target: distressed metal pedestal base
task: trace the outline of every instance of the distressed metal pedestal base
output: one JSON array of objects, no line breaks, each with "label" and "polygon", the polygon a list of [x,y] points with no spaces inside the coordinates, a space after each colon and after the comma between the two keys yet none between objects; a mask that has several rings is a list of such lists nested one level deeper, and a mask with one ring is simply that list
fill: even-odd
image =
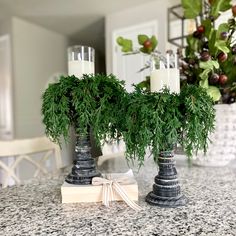
[{"label": "distressed metal pedestal base", "polygon": [[173,208],[186,205],[188,203],[188,199],[183,195],[182,195],[178,197],[161,197],[156,195],[155,193],[151,192],[146,196],[146,200],[149,204],[154,205],[156,205],[162,207],[166,207]]},{"label": "distressed metal pedestal base", "polygon": [[182,194],[181,193],[180,187],[177,176],[177,172],[175,166],[175,162],[173,159],[173,152],[169,151],[165,151],[167,152],[161,152],[159,158],[158,157],[159,172],[158,174],[155,178],[155,182],[153,185],[153,191],[149,193],[146,197],[146,202],[147,202],[152,205],[156,205],[162,207],[177,207],[186,205],[188,203],[188,199]]},{"label": "distressed metal pedestal base", "polygon": [[94,177],[98,177],[102,175],[96,170],[96,166],[95,161],[92,157],[91,154],[91,145],[90,141],[89,134],[84,135],[82,134],[77,136],[76,144],[75,149],[76,156],[75,158],[74,165],[71,172],[66,178],[65,180],[67,183],[79,185],[86,185],[91,184],[93,176]]},{"label": "distressed metal pedestal base", "polygon": [[89,173],[80,173],[76,174],[73,170],[72,168],[72,173],[71,173],[67,176],[65,180],[67,183],[79,185],[88,185],[92,183],[92,178],[94,177],[98,177],[102,175],[100,173],[96,171],[92,171]]}]

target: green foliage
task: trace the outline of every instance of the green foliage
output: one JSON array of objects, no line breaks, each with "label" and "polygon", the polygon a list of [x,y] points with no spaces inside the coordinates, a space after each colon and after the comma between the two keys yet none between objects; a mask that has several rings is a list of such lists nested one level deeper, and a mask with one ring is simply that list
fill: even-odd
[{"label": "green foliage", "polygon": [[156,36],[152,35],[152,37],[150,38],[152,45],[152,49],[155,50],[156,46],[157,48],[158,42]]},{"label": "green foliage", "polygon": [[60,136],[64,136],[67,140],[69,128],[73,121],[73,115],[71,112],[71,97],[70,90],[76,86],[76,80],[72,77],[65,78],[61,76],[60,83],[50,84],[46,91],[44,93],[42,97],[43,101],[42,110],[43,118],[43,122],[46,127],[46,135],[50,137],[53,141],[59,143]]},{"label": "green foliage", "polygon": [[199,64],[199,67],[204,70],[199,74],[199,76],[201,79],[199,83],[199,85],[207,90],[208,95],[212,97],[214,101],[218,101],[219,100],[221,96],[220,91],[217,87],[213,86],[209,86],[208,80],[209,74],[210,72],[216,70],[214,69],[219,69],[219,64],[217,61],[211,60],[206,62],[201,61]]},{"label": "green foliage", "polygon": [[207,68],[200,74],[199,75],[199,76],[201,79],[199,83],[200,86],[207,89],[209,85],[208,80],[208,76],[211,71],[211,69]]},{"label": "green foliage", "polygon": [[181,0],[181,4],[182,4],[184,10],[184,14],[185,18],[190,19],[197,17],[200,13],[202,9],[202,0]]},{"label": "green foliage", "polygon": [[123,138],[126,144],[126,153],[128,159],[132,159],[137,158],[141,166],[143,164],[146,151],[149,146],[154,156],[156,158],[161,150],[169,150],[173,143],[177,142],[178,130],[181,126],[180,119],[180,114],[178,108],[179,105],[178,96],[170,94],[168,90],[164,90],[163,93],[155,93],[145,92],[137,88],[135,92],[131,93],[123,109],[127,117],[124,120],[126,129],[123,133]]},{"label": "green foliage", "polygon": [[214,101],[218,101],[221,97],[221,95],[220,91],[217,87],[213,86],[208,86],[207,90],[208,96],[209,94],[210,98],[211,96]]},{"label": "green foliage", "polygon": [[[202,10],[202,0],[181,0],[181,3],[184,10],[184,14],[185,18],[190,19],[192,19],[200,15],[200,14]],[[214,17],[216,19],[220,14],[222,12],[229,10],[231,7],[230,0],[213,0],[211,4],[210,15]]]},{"label": "green foliage", "polygon": [[215,69],[219,69],[219,64],[218,62],[214,60],[211,60],[206,62],[200,61],[199,66],[201,69],[208,69],[212,70]]},{"label": "green foliage", "polygon": [[150,91],[150,76],[146,76],[146,80],[143,81],[137,84],[136,86],[141,89],[144,90]]},{"label": "green foliage", "polygon": [[[158,42],[155,36],[153,34],[150,39],[147,35],[138,35],[138,41],[140,45],[143,45],[141,46],[143,47],[139,48],[140,52],[147,54],[150,54],[156,49]],[[150,42],[147,47],[146,41],[147,42]]]},{"label": "green foliage", "polygon": [[204,89],[200,87],[188,85],[182,89],[181,94],[171,94],[168,89],[164,89],[161,93],[152,93],[141,90],[138,88],[132,93],[127,96],[121,111],[124,114],[122,122],[123,126],[122,136],[126,144],[126,156],[128,160],[137,159],[140,165],[143,164],[146,152],[149,148],[154,158],[157,158],[160,151],[173,149],[173,144],[178,142],[181,143],[188,156],[191,156],[195,150],[201,149],[206,150],[207,146],[207,135],[214,130],[214,113],[213,102]]},{"label": "green foliage", "polygon": [[57,83],[49,85],[48,89],[44,93],[42,97],[43,101],[42,109],[43,121],[46,127],[46,134],[55,142],[60,143],[60,137],[62,136],[67,140],[69,133],[69,127],[73,125],[78,132],[82,131],[87,132],[88,127],[92,127],[95,137],[98,142],[103,139],[110,138],[115,138],[120,135],[117,131],[116,127],[120,127],[117,123],[117,117],[124,95],[125,97],[126,92],[123,86],[123,82],[118,80],[112,75],[107,76],[97,74],[99,75],[85,75],[80,79],[73,76],[61,77],[60,81]]},{"label": "green foliage", "polygon": [[186,55],[189,57],[193,57],[195,56],[195,52],[199,50],[199,44],[198,40],[191,35],[188,35],[187,38],[187,42],[188,44],[186,48]]},{"label": "green foliage", "polygon": [[92,127],[97,143],[107,138],[116,140],[123,136],[126,147],[126,156],[127,160],[132,160],[137,159],[140,165],[143,165],[146,152],[150,148],[155,160],[158,156],[159,152],[172,149],[175,143],[181,143],[188,156],[191,156],[195,150],[201,149],[206,150],[207,146],[207,135],[213,130],[214,116],[213,102],[204,89],[200,87],[190,85],[183,87],[180,94],[170,93],[169,89],[165,89],[160,93],[152,93],[136,87],[134,92],[128,94],[123,86],[123,82],[118,80],[112,75],[107,76],[98,74],[96,75],[84,75],[79,79],[73,76],[62,77],[58,83],[50,84],[42,96],[43,102],[42,109],[43,119],[46,129],[46,134],[55,142],[60,143],[60,137],[63,136],[67,141],[69,134],[69,130],[70,126],[74,126],[77,132],[88,132],[88,127]]},{"label": "green foliage", "polygon": [[182,117],[181,122],[183,137],[180,136],[179,143],[181,143],[188,156],[192,155],[194,150],[198,151],[200,149],[206,151],[207,147],[207,143],[206,143],[209,132],[212,132],[214,129],[214,122],[215,114],[213,106],[213,100],[206,93],[205,89],[195,86],[185,86],[181,91],[180,97],[181,109],[182,107],[181,113]]},{"label": "green foliage", "polygon": [[117,41],[118,45],[122,47],[121,48],[122,52],[127,52],[125,53],[130,52],[133,50],[133,45],[132,40],[126,39],[122,37],[118,37],[116,41]]},{"label": "green foliage", "polygon": [[230,52],[230,49],[229,49],[226,41],[222,40],[216,40],[215,45],[215,46],[218,50],[223,52],[227,54],[228,53]]},{"label": "green foliage", "polygon": [[[158,40],[157,40],[156,36],[152,35],[150,39],[147,35],[145,35],[141,34],[137,36],[138,42],[143,47],[139,48],[139,52],[146,53],[144,54],[149,54],[155,50],[158,44]],[[129,39],[124,38],[120,36],[116,39],[116,40],[119,46],[121,46],[122,53],[123,52],[133,52],[134,54],[138,52],[134,50],[132,44],[133,46],[133,41]],[[151,42],[147,45],[145,44],[147,41]]]},{"label": "green foliage", "polygon": [[[149,61],[145,64],[143,68],[142,68],[137,72],[141,72],[147,69],[149,69],[152,64],[153,60],[157,66],[158,65],[160,61],[160,53],[156,50],[158,43],[156,36],[152,35],[151,37],[147,37],[149,36],[143,34],[139,34],[137,37],[138,43],[143,47],[141,47],[137,49],[133,49],[132,47],[128,46],[133,44],[132,40],[128,39],[124,39],[124,38],[120,36],[116,40],[119,46],[121,46],[121,51],[126,53],[123,55],[128,55],[142,53],[150,55]],[[139,88],[144,88],[142,89],[150,90],[150,79],[147,79],[138,84]],[[128,45],[125,43],[126,42],[128,42]]]},{"label": "green foliage", "polygon": [[220,14],[220,12],[223,12],[229,10],[231,7],[232,6],[230,2],[232,1],[230,0],[214,0],[212,4],[211,13],[210,11],[211,16],[212,16],[216,19]]},{"label": "green foliage", "polygon": [[[213,98],[215,102],[231,103],[236,100],[236,89],[235,85],[236,81],[236,43],[232,36],[235,34],[236,26],[235,18],[233,17],[226,22],[221,23],[216,29],[215,26],[215,21],[221,13],[231,9],[232,5],[229,0],[222,0],[204,1],[204,5],[202,5],[199,12],[199,7],[202,0],[193,0],[195,1],[182,0],[182,6],[187,18],[194,19],[196,23],[196,31],[187,36],[187,45],[183,59],[184,63],[181,71],[182,73],[183,84],[188,83],[198,85],[207,89],[208,94]],[[223,83],[220,79],[212,79],[213,75],[224,76],[227,78]],[[204,58],[204,54],[208,54],[208,58]]]},{"label": "green foliage", "polygon": [[[216,30],[212,28],[211,30],[211,34],[208,42],[209,50],[209,51],[211,54],[212,55],[216,55],[217,50],[215,46],[216,38]],[[200,51],[199,49],[198,52]]]},{"label": "green foliage", "polygon": [[220,36],[222,32],[228,32],[229,31],[229,27],[228,23],[223,23],[221,24],[220,24],[217,30],[216,34],[216,38],[219,39],[220,39]]},{"label": "green foliage", "polygon": [[143,45],[145,41],[149,39],[150,38],[146,35],[141,34],[139,35],[138,36],[138,43],[141,45]]},{"label": "green foliage", "polygon": [[211,19],[206,19],[202,21],[202,24],[205,28],[205,36],[206,36],[209,41],[211,37],[213,32],[212,31],[212,23]]}]

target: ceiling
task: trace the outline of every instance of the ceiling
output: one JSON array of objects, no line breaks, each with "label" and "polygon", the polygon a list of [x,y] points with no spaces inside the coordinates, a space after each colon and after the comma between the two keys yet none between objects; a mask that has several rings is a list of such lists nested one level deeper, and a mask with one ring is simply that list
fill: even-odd
[{"label": "ceiling", "polygon": [[135,6],[143,4],[154,0],[0,0],[0,21],[1,21],[12,16],[17,16],[47,28],[66,35],[69,36],[73,43],[75,42],[80,43],[88,43],[101,51],[104,51],[104,17],[105,15]]}]

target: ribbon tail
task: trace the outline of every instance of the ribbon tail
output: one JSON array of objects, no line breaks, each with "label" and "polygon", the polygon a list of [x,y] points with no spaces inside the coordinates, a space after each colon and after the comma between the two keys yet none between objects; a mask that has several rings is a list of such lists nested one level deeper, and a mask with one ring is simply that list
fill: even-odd
[{"label": "ribbon tail", "polygon": [[109,207],[109,192],[107,191],[109,191],[108,187],[106,183],[104,183],[102,188],[103,190],[103,205],[106,205],[104,206]]},{"label": "ribbon tail", "polygon": [[112,183],[110,184],[109,185],[109,196],[110,200],[109,198],[110,202],[115,200],[114,199],[113,186],[112,187],[113,183]]},{"label": "ribbon tail", "polygon": [[137,211],[138,211],[142,210],[143,209],[132,200],[129,198],[125,190],[124,191],[124,187],[123,189],[120,184],[116,182],[114,182],[113,185],[115,190],[121,197],[126,203],[128,205],[133,209]]}]

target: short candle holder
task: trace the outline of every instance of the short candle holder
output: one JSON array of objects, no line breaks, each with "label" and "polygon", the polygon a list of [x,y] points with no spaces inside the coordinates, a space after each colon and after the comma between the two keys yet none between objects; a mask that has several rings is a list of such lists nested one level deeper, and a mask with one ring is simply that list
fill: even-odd
[{"label": "short candle holder", "polygon": [[162,207],[174,207],[183,206],[187,204],[188,202],[187,198],[182,194],[177,176],[177,172],[175,166],[174,155],[173,151],[164,151],[160,153],[158,160],[159,172],[155,179],[153,186],[153,191],[149,193],[146,197],[146,201],[150,204],[155,205]]}]

